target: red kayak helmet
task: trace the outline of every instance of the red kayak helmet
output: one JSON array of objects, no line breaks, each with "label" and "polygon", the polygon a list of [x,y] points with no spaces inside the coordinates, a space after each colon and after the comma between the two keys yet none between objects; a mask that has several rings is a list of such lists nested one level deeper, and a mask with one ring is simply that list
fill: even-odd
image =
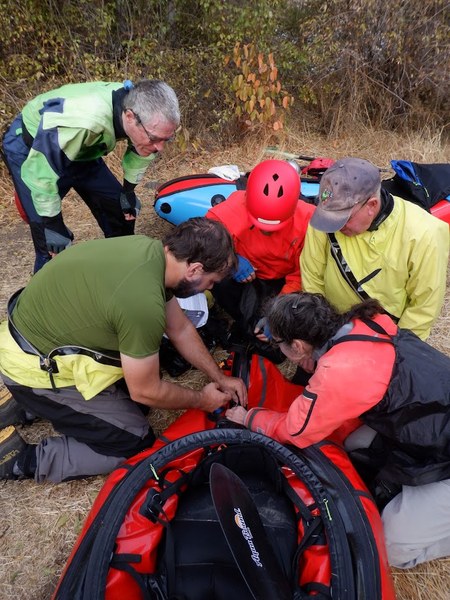
[{"label": "red kayak helmet", "polygon": [[299,199],[300,191],[300,178],[294,167],[284,160],[267,160],[258,164],[251,172],[248,179],[246,191],[246,205],[250,220],[256,227],[264,231],[276,231],[286,226],[294,213]]}]

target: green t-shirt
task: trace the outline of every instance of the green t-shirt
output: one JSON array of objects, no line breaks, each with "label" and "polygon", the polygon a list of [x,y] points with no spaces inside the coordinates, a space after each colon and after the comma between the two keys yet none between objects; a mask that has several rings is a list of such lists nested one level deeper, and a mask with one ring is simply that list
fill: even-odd
[{"label": "green t-shirt", "polygon": [[133,357],[144,357],[157,353],[166,325],[165,303],[173,296],[164,288],[165,258],[162,242],[144,236],[129,236],[89,241],[70,247],[54,258],[34,275],[20,297],[13,313],[13,321],[23,336],[44,354],[56,347],[70,345],[75,345],[97,350],[114,350]]}]

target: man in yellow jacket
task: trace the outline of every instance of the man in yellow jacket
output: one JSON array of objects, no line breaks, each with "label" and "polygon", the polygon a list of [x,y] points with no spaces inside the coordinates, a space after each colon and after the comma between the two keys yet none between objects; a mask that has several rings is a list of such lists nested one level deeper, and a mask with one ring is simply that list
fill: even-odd
[{"label": "man in yellow jacket", "polygon": [[304,291],[321,293],[341,312],[347,311],[354,304],[370,297],[378,300],[389,315],[403,328],[411,330],[423,340],[429,336],[431,328],[439,315],[444,299],[449,250],[449,226],[412,203],[391,195],[382,189],[379,170],[369,161],[356,158],[346,158],[338,161],[326,171],[322,178],[319,191],[319,203],[312,218],[306,235],[305,246],[300,259]]}]

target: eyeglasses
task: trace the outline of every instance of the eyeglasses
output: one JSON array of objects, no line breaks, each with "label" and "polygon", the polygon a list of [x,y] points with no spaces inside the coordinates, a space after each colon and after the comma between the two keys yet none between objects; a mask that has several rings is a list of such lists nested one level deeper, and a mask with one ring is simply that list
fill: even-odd
[{"label": "eyeglasses", "polygon": [[171,142],[175,139],[175,135],[173,135],[167,138],[163,138],[155,136],[149,132],[143,124],[143,123],[139,115],[132,111],[135,117],[136,121],[143,129],[147,136],[150,143],[154,144],[164,142]]},{"label": "eyeglasses", "polygon": [[[347,221],[347,223],[365,206],[372,196],[369,196],[366,200],[359,204],[361,204],[357,210],[353,213],[352,213]],[[357,204],[355,205],[356,207],[357,205]]]}]

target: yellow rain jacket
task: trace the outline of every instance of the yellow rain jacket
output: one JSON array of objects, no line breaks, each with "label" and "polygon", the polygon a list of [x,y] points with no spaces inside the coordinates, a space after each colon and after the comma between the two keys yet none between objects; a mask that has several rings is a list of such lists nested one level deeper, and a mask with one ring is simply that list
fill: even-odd
[{"label": "yellow rain jacket", "polygon": [[[74,385],[87,401],[123,377],[122,367],[103,364],[88,356],[74,353],[66,355],[54,357],[59,372],[52,375],[55,388],[61,388]],[[22,350],[13,338],[8,328],[8,321],[0,323],[0,371],[17,383],[31,388],[48,389],[52,387],[50,376],[46,370],[41,369],[39,356],[27,353]]]},{"label": "yellow rain jacket", "polygon": [[[371,297],[377,299],[388,313],[397,318],[399,327],[411,330],[422,339],[428,338],[432,326],[438,317],[444,300],[449,250],[449,226],[409,201],[394,197],[394,206],[391,213],[376,231],[367,231],[351,238],[339,232],[335,234],[343,255],[357,281],[360,282],[378,270],[376,274],[360,286]],[[350,284],[346,282],[330,252],[330,242],[327,235],[309,226],[303,251],[300,258],[303,288],[307,292],[321,293],[340,311],[345,312],[361,300]]]}]

